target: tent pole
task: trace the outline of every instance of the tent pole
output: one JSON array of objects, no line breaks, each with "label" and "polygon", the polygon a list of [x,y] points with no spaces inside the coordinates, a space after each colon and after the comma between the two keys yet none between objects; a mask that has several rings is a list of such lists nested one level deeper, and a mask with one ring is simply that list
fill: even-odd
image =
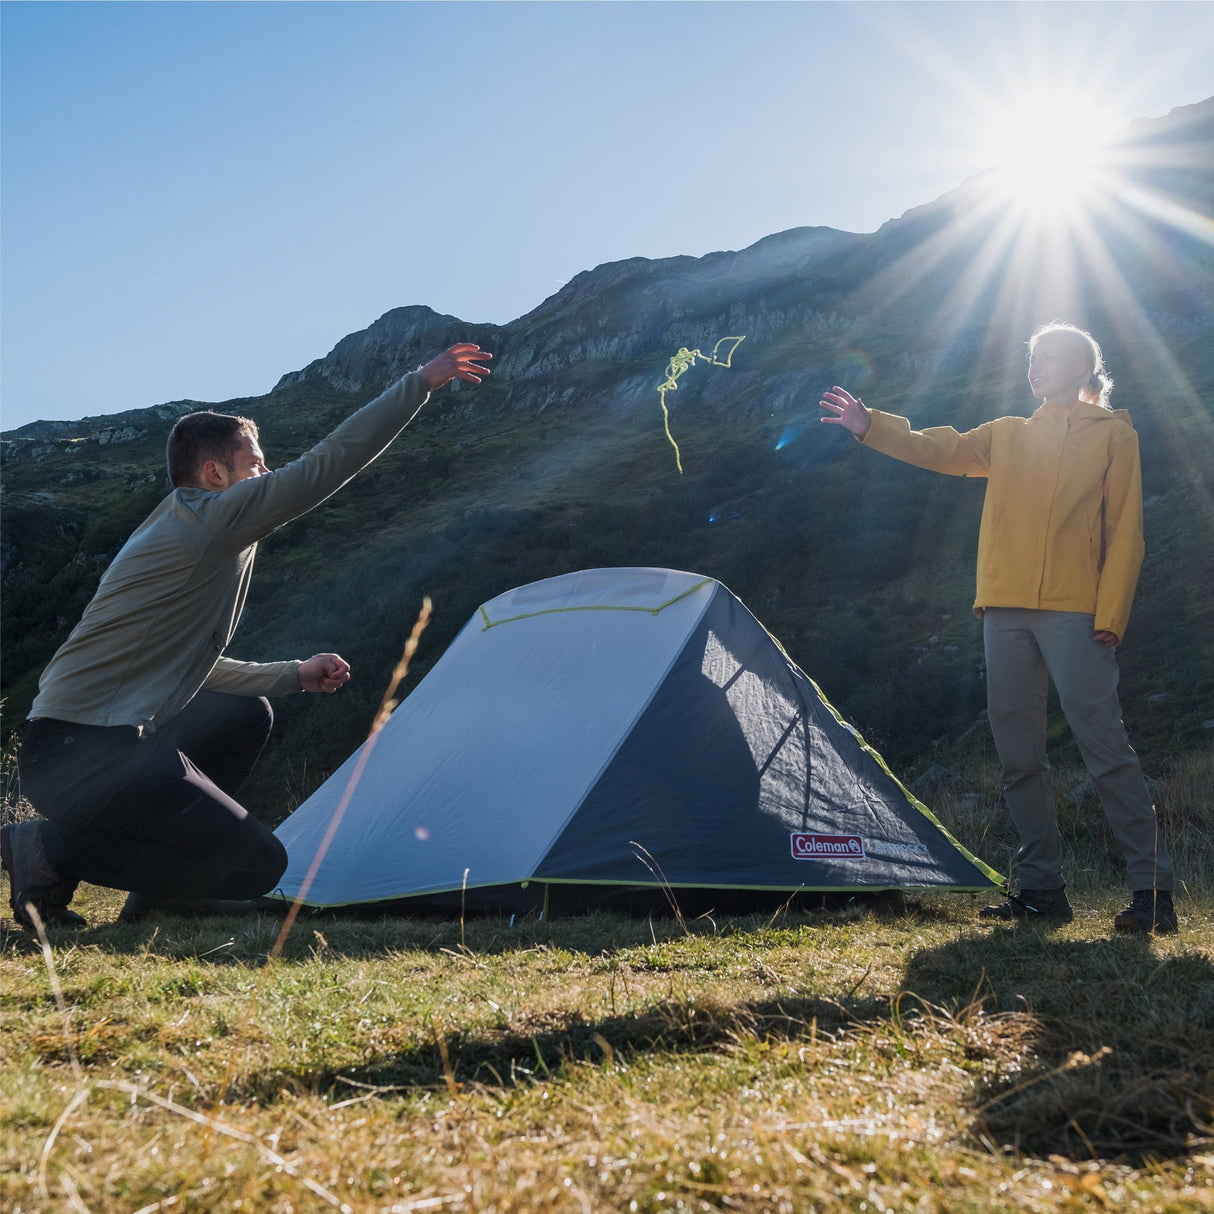
[{"label": "tent pole", "polygon": [[549,910],[549,900],[550,884],[545,883],[544,888],[544,893],[543,906],[541,911],[540,920],[547,921]]}]

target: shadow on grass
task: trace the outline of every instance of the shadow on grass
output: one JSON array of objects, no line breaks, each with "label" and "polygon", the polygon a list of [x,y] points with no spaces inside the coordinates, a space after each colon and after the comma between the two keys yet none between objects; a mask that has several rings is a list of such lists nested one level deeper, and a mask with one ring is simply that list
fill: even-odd
[{"label": "shadow on grass", "polygon": [[950,1013],[977,1006],[986,1014],[1020,1019],[1030,1032],[1032,1049],[1019,1073],[975,1092],[985,1136],[992,1144],[1017,1151],[1101,1158],[1187,1154],[1214,1133],[1214,964],[1196,951],[1160,959],[1145,936],[1076,942],[1013,929],[916,953],[906,969],[905,988]]},{"label": "shadow on grass", "polygon": [[715,1054],[746,1041],[797,1041],[815,1036],[822,1038],[883,1019],[890,1013],[887,999],[786,998],[726,1004],[699,996],[665,1000],[660,1006],[589,1019],[576,1012],[513,1017],[509,1026],[474,1032],[448,1032],[412,1042],[407,1047],[360,1066],[292,1074],[275,1069],[243,1081],[240,1097],[271,1101],[299,1087],[346,1096],[369,1089],[396,1091],[472,1085],[500,1089],[571,1076],[571,1068],[582,1063],[597,1065],[661,1054]]},{"label": "shadow on grass", "polygon": [[[722,1054],[748,1042],[831,1041],[841,1050],[864,1032],[909,1043],[933,1034],[959,1040],[974,1068],[972,1136],[991,1150],[1109,1160],[1183,1157],[1210,1143],[1214,1124],[1214,964],[1198,952],[1160,959],[1146,937],[1075,941],[1028,929],[999,931],[920,951],[910,958],[898,1000],[852,994],[730,1002],[680,997],[637,1012],[587,1019],[576,1011],[515,1019],[499,1028],[433,1034],[354,1069],[263,1072],[244,1081],[240,1097],[274,1101],[283,1090],[307,1089],[344,1099],[369,1090],[395,1091],[477,1084],[497,1089],[566,1076],[574,1065],[670,1053]],[[917,1066],[912,1047],[905,1066]]]}]

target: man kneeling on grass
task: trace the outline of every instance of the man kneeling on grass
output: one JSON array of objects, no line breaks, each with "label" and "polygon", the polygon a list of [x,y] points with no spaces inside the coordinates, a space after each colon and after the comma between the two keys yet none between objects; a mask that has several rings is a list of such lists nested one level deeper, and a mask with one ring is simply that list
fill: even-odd
[{"label": "man kneeling on grass", "polygon": [[21,790],[42,816],[0,829],[0,860],[11,881],[10,905],[19,924],[33,927],[32,908],[47,926],[78,927],[85,921],[68,907],[80,880],[131,892],[121,917],[132,921],[158,911],[222,913],[249,909],[280,880],[288,859],[277,837],[233,799],[269,736],[273,716],[265,695],[337,691],[351,676],[347,662],[327,652],[301,660],[252,664],[224,656],[245,604],[258,540],[327,498],[385,450],[434,391],[456,378],[479,384],[491,354],[460,343],[408,374],[301,457],[277,471],[267,469],[253,422],[207,411],[179,419],[166,445],[171,492],[131,536],[103,577],[81,620],[48,665],[23,731],[20,761]]}]

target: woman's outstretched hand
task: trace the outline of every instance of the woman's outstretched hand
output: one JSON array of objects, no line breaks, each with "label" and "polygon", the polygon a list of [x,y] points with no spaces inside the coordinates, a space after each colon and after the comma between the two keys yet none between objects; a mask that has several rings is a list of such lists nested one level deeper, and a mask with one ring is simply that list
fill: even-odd
[{"label": "woman's outstretched hand", "polygon": [[858,438],[863,438],[867,433],[871,424],[871,414],[859,396],[853,396],[844,388],[836,386],[831,390],[824,392],[820,404],[822,408],[828,410],[828,414],[821,417],[820,421],[829,424],[842,425]]}]

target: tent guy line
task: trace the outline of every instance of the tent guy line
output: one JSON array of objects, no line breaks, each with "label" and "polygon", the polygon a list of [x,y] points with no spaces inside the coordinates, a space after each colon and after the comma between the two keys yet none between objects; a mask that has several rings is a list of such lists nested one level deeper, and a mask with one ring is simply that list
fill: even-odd
[{"label": "tent guy line", "polygon": [[[666,392],[678,390],[677,380],[698,360],[703,359],[716,366],[730,367],[733,354],[746,336],[721,337],[715,344],[711,355],[704,354],[699,348],[692,350],[682,347],[670,359],[666,373],[666,378],[658,387],[666,436],[675,451],[677,469],[681,475],[683,471],[680,449],[670,430],[669,410],[666,401]],[[718,359],[718,352],[725,342],[733,342],[724,360]]]}]

